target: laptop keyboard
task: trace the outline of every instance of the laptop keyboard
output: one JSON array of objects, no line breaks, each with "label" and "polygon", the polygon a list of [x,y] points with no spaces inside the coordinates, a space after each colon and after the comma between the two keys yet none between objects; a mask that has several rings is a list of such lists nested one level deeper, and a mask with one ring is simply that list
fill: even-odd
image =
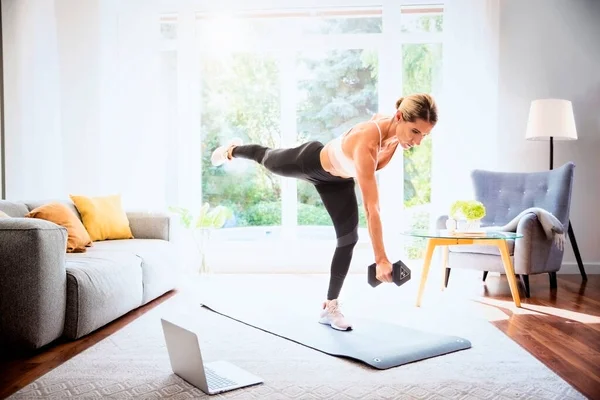
[{"label": "laptop keyboard", "polygon": [[218,389],[236,385],[237,383],[221,376],[217,374],[211,369],[205,367],[205,370],[207,382],[210,389]]}]

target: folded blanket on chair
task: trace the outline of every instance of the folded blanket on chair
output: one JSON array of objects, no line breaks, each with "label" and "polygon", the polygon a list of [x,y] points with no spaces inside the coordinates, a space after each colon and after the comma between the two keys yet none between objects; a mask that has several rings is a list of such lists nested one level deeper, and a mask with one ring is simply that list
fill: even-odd
[{"label": "folded blanket on chair", "polygon": [[564,249],[565,235],[563,224],[551,213],[543,209],[535,207],[530,207],[532,208],[525,209],[509,222],[503,226],[499,227],[487,227],[483,229],[489,230],[508,231],[515,232],[519,221],[525,214],[532,213],[536,215],[542,226],[542,227],[546,234],[547,238],[554,241],[554,242],[561,251]]}]

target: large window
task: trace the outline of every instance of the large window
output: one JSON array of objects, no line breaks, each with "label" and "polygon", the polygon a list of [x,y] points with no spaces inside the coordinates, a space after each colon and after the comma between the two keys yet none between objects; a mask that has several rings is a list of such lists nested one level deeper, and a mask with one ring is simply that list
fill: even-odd
[{"label": "large window", "polygon": [[[377,53],[370,49],[347,49],[349,50],[306,51],[298,54],[297,63],[298,73],[297,132],[299,142],[315,140],[325,143],[342,134],[358,122],[368,119],[378,110],[377,76],[374,72],[377,67]],[[298,225],[331,225],[331,220],[314,188],[310,183],[299,181],[297,185],[298,191]],[[360,225],[366,228],[366,220],[360,192],[357,184],[356,191],[359,201]]]},{"label": "large window", "polygon": [[[244,142],[273,147],[292,147],[310,140],[318,140],[324,143],[378,112],[391,113],[397,97],[416,92],[437,93],[440,89],[443,9],[439,6],[415,6],[400,3],[380,7],[302,8],[236,12],[225,15],[206,12],[163,19],[161,27],[162,36],[173,45],[163,50],[187,53],[183,60],[195,62],[194,68],[178,66],[178,74],[183,71],[193,84],[197,81],[197,101],[198,133],[201,137],[199,182],[189,182],[202,187],[199,202],[228,206],[234,215],[227,223],[228,228],[267,227],[296,232],[312,227],[331,229],[331,222],[314,187],[305,182],[274,176],[252,161],[238,160],[217,169],[210,164],[210,154],[215,147],[239,136]],[[401,180],[402,209],[413,227],[429,224],[428,206],[431,192],[431,142],[434,138],[424,141],[421,147],[402,152],[400,148],[394,157],[400,161],[389,165]],[[361,195],[357,185],[362,229],[366,227]],[[179,87],[185,89],[185,76],[178,75]],[[179,29],[178,22],[187,19],[187,29]]]},{"label": "large window", "polygon": [[265,226],[281,224],[281,183],[279,178],[248,162],[237,162],[214,168],[211,164],[210,157],[213,149],[233,138],[240,138],[246,143],[255,143],[270,147],[278,147],[281,142],[281,115],[279,81],[280,77],[279,64],[276,55],[266,53],[250,52],[242,53],[237,52],[217,55],[206,54],[201,60],[202,94],[202,106],[201,123],[203,151],[202,185],[203,201],[213,205],[223,205],[231,208],[234,216],[230,224],[234,226]]},{"label": "large window", "polygon": [[[404,152],[403,168],[404,172],[404,198],[405,216],[409,227],[426,229],[430,226],[432,217],[430,208],[431,198],[432,142],[436,138],[431,136],[425,139],[419,147],[414,147]],[[438,42],[428,43],[426,36],[417,43],[406,42],[402,44],[403,63],[402,76],[402,95],[419,92],[431,93],[435,95],[441,91],[442,51],[442,44]],[[442,33],[443,17],[442,10],[438,7],[425,8],[416,6],[408,6],[402,8],[402,31],[408,34],[414,33],[416,38],[423,33]],[[421,258],[424,250],[424,239],[420,240],[416,239],[406,248],[409,258]]]}]

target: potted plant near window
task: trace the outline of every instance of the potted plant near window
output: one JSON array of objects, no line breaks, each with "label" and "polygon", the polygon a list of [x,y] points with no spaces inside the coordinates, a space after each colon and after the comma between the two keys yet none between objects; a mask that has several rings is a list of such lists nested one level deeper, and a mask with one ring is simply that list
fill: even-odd
[{"label": "potted plant near window", "polygon": [[196,216],[189,209],[181,207],[170,207],[171,211],[179,215],[181,224],[185,228],[190,230],[192,236],[200,257],[200,263],[199,272],[201,274],[210,272],[210,268],[206,260],[206,252],[210,238],[211,232],[215,229],[221,229],[225,224],[233,215],[232,210],[224,206],[219,206],[211,207],[209,203],[204,203]]},{"label": "potted plant near window", "polygon": [[480,230],[481,226],[481,220],[486,214],[486,208],[481,202],[473,200],[457,200],[450,207],[449,219],[447,221],[446,225],[449,230],[455,230],[461,232],[471,232]]}]

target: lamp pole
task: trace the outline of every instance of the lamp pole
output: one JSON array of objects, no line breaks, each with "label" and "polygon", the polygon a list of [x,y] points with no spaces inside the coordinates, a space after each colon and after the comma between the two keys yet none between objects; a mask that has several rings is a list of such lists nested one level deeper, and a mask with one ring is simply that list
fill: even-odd
[{"label": "lamp pole", "polygon": [[[583,281],[587,281],[587,276],[577,243],[576,239],[572,225],[571,221],[569,218],[568,229],[568,236],[572,246],[573,250],[580,272]],[[550,153],[549,165],[551,171],[553,168],[553,159],[554,147],[553,138],[551,135],[549,139],[550,146],[550,150],[549,155]]]}]

